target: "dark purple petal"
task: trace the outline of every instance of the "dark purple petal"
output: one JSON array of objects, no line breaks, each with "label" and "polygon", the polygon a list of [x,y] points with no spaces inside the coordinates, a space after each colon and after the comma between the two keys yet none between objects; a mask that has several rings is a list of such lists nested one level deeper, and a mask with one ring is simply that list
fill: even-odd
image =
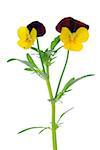
[{"label": "dark purple petal", "polygon": [[68,17],[63,19],[57,24],[56,29],[58,32],[61,32],[62,27],[66,27],[70,29],[69,30],[72,32],[75,32],[78,28],[82,27],[86,27],[84,28],[89,29],[89,26],[88,25],[84,23],[74,19],[70,17]]},{"label": "dark purple petal", "polygon": [[37,35],[38,37],[43,36],[46,32],[45,26],[41,23],[37,21],[35,21],[33,22],[28,25],[27,26],[27,27],[31,33],[32,28],[35,28],[37,31]]}]

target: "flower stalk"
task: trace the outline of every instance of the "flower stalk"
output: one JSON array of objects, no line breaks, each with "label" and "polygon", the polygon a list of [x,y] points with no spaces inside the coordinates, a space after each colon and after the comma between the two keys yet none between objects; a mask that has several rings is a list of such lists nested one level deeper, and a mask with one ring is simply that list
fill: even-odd
[{"label": "flower stalk", "polygon": [[58,84],[55,96],[55,99],[57,95],[59,90],[62,79],[67,65],[69,56],[69,52],[68,50],[66,60],[61,74]]}]

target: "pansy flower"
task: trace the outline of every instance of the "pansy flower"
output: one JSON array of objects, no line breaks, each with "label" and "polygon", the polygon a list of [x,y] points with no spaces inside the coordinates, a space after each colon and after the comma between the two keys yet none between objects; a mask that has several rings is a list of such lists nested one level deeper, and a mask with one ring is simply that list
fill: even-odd
[{"label": "pansy flower", "polygon": [[60,35],[60,39],[64,44],[64,48],[69,50],[76,51],[80,51],[83,47],[83,42],[86,42],[88,40],[89,36],[89,35],[88,31],[89,27],[88,25],[84,23],[74,19],[70,17],[62,19],[58,24],[57,23],[56,30],[61,33]]},{"label": "pansy flower", "polygon": [[28,25],[26,26],[28,27],[25,27],[23,26],[18,29],[17,33],[19,38],[18,45],[23,48],[25,49],[29,49],[31,46],[32,48],[32,46],[37,38],[38,37],[43,36],[44,35],[46,31],[45,28],[43,24],[37,21],[35,21],[33,22]]}]

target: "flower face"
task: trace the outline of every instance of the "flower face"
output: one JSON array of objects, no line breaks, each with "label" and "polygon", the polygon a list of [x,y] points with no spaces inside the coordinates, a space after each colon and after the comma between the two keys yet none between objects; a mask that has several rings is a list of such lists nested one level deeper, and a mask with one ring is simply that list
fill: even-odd
[{"label": "flower face", "polygon": [[76,51],[80,51],[83,47],[82,43],[87,41],[89,37],[89,33],[88,32],[89,26],[85,24],[70,17],[66,18],[65,18],[60,21],[56,27],[56,30],[59,32],[61,32],[60,39],[64,44],[64,48],[69,50]]},{"label": "flower face", "polygon": [[37,37],[42,36],[44,35],[46,31],[44,25],[41,23],[37,21],[35,21],[33,22],[28,25],[26,26],[28,27],[20,27],[17,32],[18,34],[19,39],[18,44],[19,46],[25,49],[29,49],[34,43]]},{"label": "flower face", "polygon": [[18,34],[18,36],[20,40],[18,41],[18,45],[23,48],[26,49],[28,49],[33,45],[35,40],[36,40],[37,36],[37,32],[35,28],[32,29],[30,33],[27,27],[20,27],[17,32]]},{"label": "flower face", "polygon": [[72,33],[68,28],[64,27],[63,27],[61,32],[60,39],[64,44],[64,48],[69,50],[76,51],[80,51],[83,47],[82,43],[87,41],[89,36],[88,30],[86,28],[82,27],[81,26],[78,30],[77,28],[77,31]]}]

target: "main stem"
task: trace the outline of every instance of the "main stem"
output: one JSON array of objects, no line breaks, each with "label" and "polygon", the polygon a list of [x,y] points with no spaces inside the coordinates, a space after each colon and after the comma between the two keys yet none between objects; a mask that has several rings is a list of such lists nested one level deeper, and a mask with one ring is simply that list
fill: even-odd
[{"label": "main stem", "polygon": [[[53,150],[57,150],[57,143],[56,130],[56,103],[55,102],[51,102],[52,116],[52,138]],[[51,99],[53,99],[53,95],[51,86],[49,78],[46,80],[47,85],[50,98]]]}]

